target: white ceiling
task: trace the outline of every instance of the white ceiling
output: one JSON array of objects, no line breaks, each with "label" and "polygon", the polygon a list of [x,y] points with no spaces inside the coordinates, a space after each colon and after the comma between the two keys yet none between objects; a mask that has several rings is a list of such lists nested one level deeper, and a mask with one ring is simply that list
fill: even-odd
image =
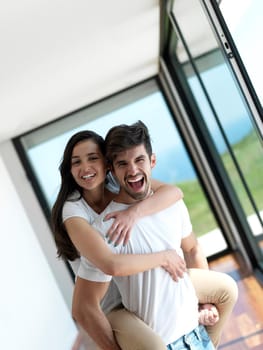
[{"label": "white ceiling", "polygon": [[11,138],[48,122],[108,95],[156,74],[158,70],[159,38],[159,0],[10,0],[1,3],[0,20],[0,113],[1,119],[0,142]]}]

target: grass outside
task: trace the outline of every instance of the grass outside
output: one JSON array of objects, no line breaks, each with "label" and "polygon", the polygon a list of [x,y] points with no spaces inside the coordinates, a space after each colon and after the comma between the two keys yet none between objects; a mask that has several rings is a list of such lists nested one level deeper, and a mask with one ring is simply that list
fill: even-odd
[{"label": "grass outside", "polygon": [[[263,149],[261,145],[255,132],[250,132],[242,141],[238,143],[233,146],[233,150],[250,191],[259,210],[263,210]],[[249,201],[238,174],[230,157],[228,153],[225,153],[222,157],[223,162],[225,166],[230,177],[232,184],[235,189],[239,199],[245,212],[247,216],[254,212]]]},{"label": "grass outside", "polygon": [[212,230],[218,226],[215,220],[207,201],[200,185],[198,181],[189,181],[188,182],[184,182],[176,184],[182,189],[184,195],[184,200],[189,211],[194,231],[198,237]]},{"label": "grass outside", "polygon": [[[255,202],[259,210],[263,210],[263,150],[255,132],[252,132],[238,143],[232,146],[239,165],[246,180]],[[184,200],[188,208],[193,226],[194,231],[199,237],[204,234],[214,229],[218,226],[211,211],[198,180],[193,181],[181,182],[176,185],[184,191]],[[253,213],[253,209],[249,201],[233,162],[228,152],[221,155],[221,157],[227,172],[242,206],[247,216]]]}]

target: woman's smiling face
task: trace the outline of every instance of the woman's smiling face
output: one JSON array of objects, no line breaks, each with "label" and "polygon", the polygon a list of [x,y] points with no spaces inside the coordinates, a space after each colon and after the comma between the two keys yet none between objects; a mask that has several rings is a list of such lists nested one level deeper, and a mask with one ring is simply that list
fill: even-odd
[{"label": "woman's smiling face", "polygon": [[106,174],[106,162],[104,157],[100,150],[99,146],[95,142],[91,140],[78,142],[73,149],[71,159],[71,173],[74,179],[79,186],[86,190],[91,190],[104,183]]}]

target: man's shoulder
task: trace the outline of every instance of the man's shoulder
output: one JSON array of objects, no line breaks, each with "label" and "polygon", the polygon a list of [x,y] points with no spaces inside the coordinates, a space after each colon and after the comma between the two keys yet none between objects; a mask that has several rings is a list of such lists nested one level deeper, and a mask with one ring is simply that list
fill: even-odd
[{"label": "man's shoulder", "polygon": [[185,201],[184,203],[183,199],[181,199],[177,201],[168,207],[162,210],[167,211],[180,211],[185,209],[186,208]]}]

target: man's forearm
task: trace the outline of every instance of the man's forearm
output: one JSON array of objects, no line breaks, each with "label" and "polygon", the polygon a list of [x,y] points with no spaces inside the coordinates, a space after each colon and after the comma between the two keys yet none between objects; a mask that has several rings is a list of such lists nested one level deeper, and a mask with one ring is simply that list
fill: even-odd
[{"label": "man's forearm", "polygon": [[208,269],[208,263],[206,258],[200,245],[199,244],[189,252],[187,253],[185,253],[185,257],[187,268],[195,268]]}]

